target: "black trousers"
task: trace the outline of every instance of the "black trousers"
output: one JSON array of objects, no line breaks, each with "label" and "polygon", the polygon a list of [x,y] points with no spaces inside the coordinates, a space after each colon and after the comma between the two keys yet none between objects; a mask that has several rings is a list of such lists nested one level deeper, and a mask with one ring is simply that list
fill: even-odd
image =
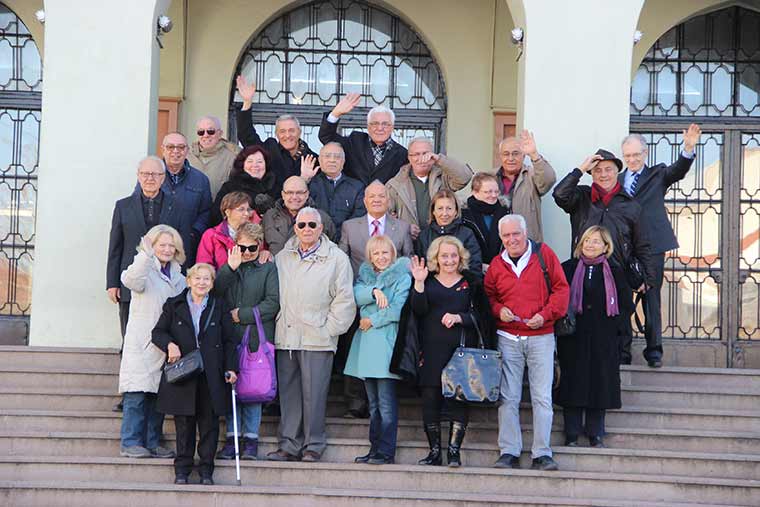
[{"label": "black trousers", "polygon": [[174,461],[175,475],[180,476],[188,476],[192,471],[194,460],[196,440],[196,427],[200,438],[198,443],[199,469],[201,477],[211,477],[214,470],[214,459],[219,439],[219,423],[218,416],[213,413],[210,395],[205,375],[201,375],[198,380],[196,391],[196,413],[192,416],[174,416],[176,437],[176,457]]},{"label": "black trousers", "polygon": [[[605,417],[605,409],[596,409],[577,407],[563,407],[564,425],[564,430],[568,439],[577,439],[579,435],[585,433],[589,438],[594,437],[600,437],[605,435],[604,423]],[[584,428],[583,419],[585,411],[585,430]]]},{"label": "black trousers", "polygon": [[645,325],[645,331],[646,347],[643,352],[644,357],[648,361],[662,358],[663,351],[662,344],[661,290],[663,286],[665,254],[662,253],[658,254],[652,254],[652,264],[656,266],[656,270],[652,277],[653,277],[655,285],[643,295],[643,303],[645,307],[646,320]]},{"label": "black trousers", "polygon": [[423,423],[426,425],[440,423],[442,410],[445,406],[446,413],[451,421],[459,422],[467,426],[469,417],[468,407],[466,403],[450,399],[445,399],[442,395],[440,386],[436,387],[425,386],[421,388],[423,415]]},{"label": "black trousers", "polygon": [[368,404],[364,382],[357,378],[343,374],[343,373],[354,335],[359,326],[359,313],[357,312],[355,319],[348,331],[339,337],[338,345],[334,363],[334,370],[343,377],[343,393],[347,403],[347,410],[352,410],[362,412],[368,412]]},{"label": "black trousers", "polygon": [[127,326],[129,316],[130,302],[126,300],[126,302],[118,302],[119,312],[120,328],[122,339],[122,344],[120,348],[120,355],[123,348],[123,344]]}]

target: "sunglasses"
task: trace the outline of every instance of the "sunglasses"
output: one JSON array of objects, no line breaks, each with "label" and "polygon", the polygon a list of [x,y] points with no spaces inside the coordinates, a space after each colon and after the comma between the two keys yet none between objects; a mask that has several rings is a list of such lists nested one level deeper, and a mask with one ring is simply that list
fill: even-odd
[{"label": "sunglasses", "polygon": [[316,229],[318,226],[317,222],[311,221],[309,222],[299,222],[296,224],[299,229],[303,229],[307,226],[311,229]]},{"label": "sunglasses", "polygon": [[215,129],[199,129],[198,131],[197,129],[197,134],[200,138],[201,137],[206,134],[210,135],[208,136],[213,136],[218,131]]},{"label": "sunglasses", "polygon": [[243,245],[237,244],[241,251],[241,253],[245,253],[247,251],[251,253],[253,253],[257,251],[259,247],[259,245],[258,244],[248,245]]}]

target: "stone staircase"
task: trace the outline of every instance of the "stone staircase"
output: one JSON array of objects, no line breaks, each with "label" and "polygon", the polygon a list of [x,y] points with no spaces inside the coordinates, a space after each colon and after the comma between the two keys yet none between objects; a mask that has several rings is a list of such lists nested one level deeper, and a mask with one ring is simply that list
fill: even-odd
[{"label": "stone staircase", "polygon": [[[498,456],[496,409],[475,408],[471,413],[472,420],[463,448],[464,468],[422,467],[413,464],[426,453],[419,402],[412,398],[401,398],[397,465],[377,466],[352,464],[353,458],[367,451],[368,421],[342,419],[343,399],[331,394],[328,410],[328,448],[321,463],[241,462],[242,486],[235,486],[234,462],[217,462],[216,486],[174,486],[172,460],[138,460],[118,457],[120,415],[109,411],[117,399],[118,356],[112,350],[0,347],[0,506],[233,506],[248,505],[287,506],[418,506],[443,505],[616,506],[627,507],[713,505],[760,506],[760,370],[625,367],[622,373],[624,409],[607,413],[608,449],[562,447],[561,409],[555,409],[555,429],[552,438],[560,472],[540,472],[529,470],[530,454],[522,455],[523,470],[498,470],[489,467]],[[276,448],[276,418],[264,417],[261,430],[260,456]],[[521,410],[526,450],[531,440],[530,407],[526,402]],[[165,428],[168,445],[174,447],[173,423],[168,417]]]}]

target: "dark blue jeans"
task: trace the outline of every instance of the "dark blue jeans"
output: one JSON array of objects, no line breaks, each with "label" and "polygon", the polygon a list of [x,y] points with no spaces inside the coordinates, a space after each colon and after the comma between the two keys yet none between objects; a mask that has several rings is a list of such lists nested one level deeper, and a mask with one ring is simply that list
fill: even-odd
[{"label": "dark blue jeans", "polygon": [[371,451],[383,454],[384,456],[394,458],[396,448],[398,420],[398,405],[396,391],[396,380],[388,378],[364,378],[369,406],[370,419],[369,436]]},{"label": "dark blue jeans", "polygon": [[123,416],[121,428],[121,446],[125,448],[129,447],[138,446],[151,450],[159,446],[164,418],[163,414],[157,412],[155,408],[157,394],[141,392],[128,392],[123,394]]}]

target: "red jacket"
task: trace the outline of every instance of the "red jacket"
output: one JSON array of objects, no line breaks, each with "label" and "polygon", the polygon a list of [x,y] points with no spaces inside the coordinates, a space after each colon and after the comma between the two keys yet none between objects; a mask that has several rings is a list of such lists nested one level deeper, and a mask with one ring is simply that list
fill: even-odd
[{"label": "red jacket", "polygon": [[[207,263],[213,266],[218,270],[227,262],[228,254],[228,250],[234,247],[236,243],[229,235],[227,221],[223,220],[220,224],[212,228],[207,229],[202,236],[198,247],[196,259],[197,263]],[[260,223],[261,219],[258,214],[254,212],[250,222],[256,223]],[[266,246],[262,244],[262,249]]]},{"label": "red jacket", "polygon": [[[498,329],[517,335],[528,336],[552,333],[554,322],[566,314],[569,300],[569,287],[564,272],[556,255],[547,245],[541,244],[541,250],[552,286],[552,292],[549,296],[544,276],[536,252],[532,252],[527,265],[518,278],[512,269],[500,255],[494,257],[486,273],[484,285]],[[500,312],[503,307],[509,308],[513,314],[524,320],[528,320],[538,312],[544,319],[544,325],[537,329],[531,329],[522,322],[512,321],[507,323],[500,320]]]}]

